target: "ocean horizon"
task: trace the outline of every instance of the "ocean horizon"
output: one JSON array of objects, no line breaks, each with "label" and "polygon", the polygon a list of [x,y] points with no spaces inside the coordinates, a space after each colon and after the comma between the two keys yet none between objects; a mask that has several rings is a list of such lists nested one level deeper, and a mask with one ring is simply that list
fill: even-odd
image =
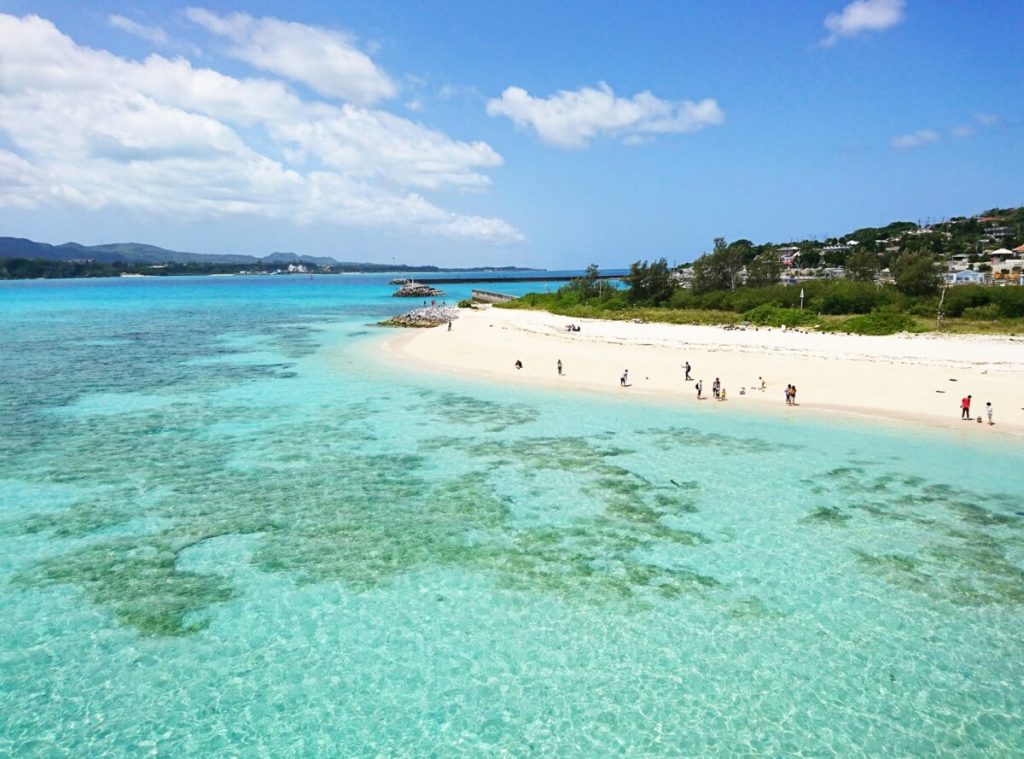
[{"label": "ocean horizon", "polygon": [[[555,392],[413,373],[376,359],[382,337],[376,323],[420,303],[391,298],[390,274],[325,276],[149,278],[0,282],[3,360],[0,364],[0,755],[539,756],[671,755],[1012,756],[1024,749],[1024,505],[1024,448],[1016,439],[940,439],[925,427],[894,428],[848,420],[708,412],[707,408]],[[470,285],[444,285],[448,305],[469,296]],[[501,291],[521,295],[538,284],[502,283]]]}]

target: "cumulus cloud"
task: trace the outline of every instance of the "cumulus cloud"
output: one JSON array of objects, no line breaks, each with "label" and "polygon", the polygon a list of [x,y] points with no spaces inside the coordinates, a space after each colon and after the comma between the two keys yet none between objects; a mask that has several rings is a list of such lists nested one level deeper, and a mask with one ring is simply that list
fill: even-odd
[{"label": "cumulus cloud", "polygon": [[658,134],[696,132],[706,127],[724,123],[724,114],[714,99],[673,102],[662,100],[645,91],[630,98],[618,98],[607,84],[601,83],[595,88],[585,87],[575,91],[561,91],[548,98],[535,98],[522,88],[512,86],[505,89],[500,98],[489,100],[485,109],[490,116],[507,116],[518,126],[535,130],[541,141],[554,147],[576,149],[587,147],[593,139],[603,136],[622,139],[626,143],[635,144]]},{"label": "cumulus cloud", "polygon": [[924,129],[893,137],[890,141],[890,146],[897,151],[905,151],[937,142],[940,139],[938,133],[932,130]]},{"label": "cumulus cloud", "polygon": [[232,43],[227,50],[228,54],[255,67],[307,85],[323,96],[366,105],[395,96],[398,87],[387,74],[380,70],[368,55],[358,49],[352,40],[339,32],[268,17],[257,19],[243,13],[221,16],[201,8],[189,8],[184,12],[187,18],[213,34],[227,39]]},{"label": "cumulus cloud", "polygon": [[826,47],[835,44],[840,38],[857,36],[865,32],[882,31],[897,25],[904,20],[905,0],[856,0],[843,7],[840,12],[829,14],[823,23],[830,34],[820,43]]},{"label": "cumulus cloud", "polygon": [[500,166],[503,160],[487,143],[455,141],[436,130],[380,110],[357,105],[303,99],[280,81],[257,78],[241,79],[156,54],[139,62],[78,45],[44,18],[0,15],[0,68],[5,72],[0,86],[0,132],[9,144],[0,154],[0,207],[74,206],[89,209],[118,208],[181,219],[206,219],[246,215],[305,223],[331,223],[383,227],[494,242],[523,240],[521,233],[503,220],[453,214],[429,202],[421,192],[448,188],[481,190],[491,182],[483,170]]}]

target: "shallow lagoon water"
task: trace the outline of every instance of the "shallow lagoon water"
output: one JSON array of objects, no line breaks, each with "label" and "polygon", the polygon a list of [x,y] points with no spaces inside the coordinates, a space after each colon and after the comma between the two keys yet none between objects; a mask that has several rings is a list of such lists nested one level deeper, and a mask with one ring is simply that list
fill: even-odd
[{"label": "shallow lagoon water", "polygon": [[383,277],[237,278],[1,283],[0,448],[0,755],[646,755],[1016,755],[1024,745],[1024,448],[1012,439],[981,443],[916,431],[753,416],[681,403],[678,408],[405,375],[372,362],[376,321],[401,309]]}]

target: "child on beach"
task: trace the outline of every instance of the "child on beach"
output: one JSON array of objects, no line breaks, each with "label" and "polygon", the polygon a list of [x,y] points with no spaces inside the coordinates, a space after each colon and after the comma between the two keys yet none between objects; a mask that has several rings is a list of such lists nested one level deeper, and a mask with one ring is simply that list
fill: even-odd
[{"label": "child on beach", "polygon": [[993,416],[993,407],[991,402],[986,402],[986,413],[989,425],[994,425]]},{"label": "child on beach", "polygon": [[628,368],[623,373],[620,378],[620,387],[626,387],[628,379]]}]

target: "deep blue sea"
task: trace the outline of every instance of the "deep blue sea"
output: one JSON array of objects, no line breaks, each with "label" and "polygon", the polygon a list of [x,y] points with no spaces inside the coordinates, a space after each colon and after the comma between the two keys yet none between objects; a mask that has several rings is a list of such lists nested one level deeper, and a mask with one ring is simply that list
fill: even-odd
[{"label": "deep blue sea", "polygon": [[[416,374],[378,362],[379,321],[417,304],[391,298],[387,275],[0,281],[0,756],[439,756],[708,756],[1022,756],[1024,741],[1024,445],[1010,438],[963,442],[935,432],[733,414],[626,399],[579,397]],[[545,286],[510,283],[482,287],[516,294]],[[449,304],[468,295],[470,285],[444,285]]]}]

